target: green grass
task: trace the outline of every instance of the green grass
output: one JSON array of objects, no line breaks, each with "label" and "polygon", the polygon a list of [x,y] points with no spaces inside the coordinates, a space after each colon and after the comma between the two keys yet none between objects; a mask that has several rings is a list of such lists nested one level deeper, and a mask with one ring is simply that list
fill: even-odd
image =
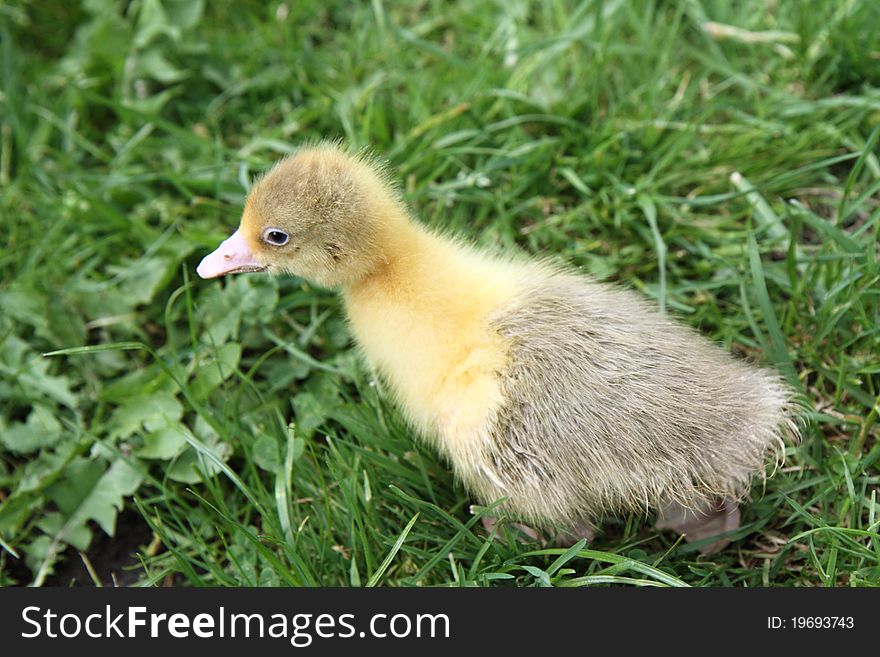
[{"label": "green grass", "polygon": [[[200,3],[181,0],[52,2],[0,4],[0,559],[0,584],[46,583],[63,563],[98,546],[126,538],[115,529],[119,510],[151,527],[133,574],[143,585],[530,585],[860,586],[880,583],[880,359],[878,233],[880,229],[880,6],[872,0],[620,2],[498,1]],[[445,463],[417,441],[354,352],[336,296],[293,279],[245,276],[222,282],[197,280],[194,265],[235,227],[250,179],[298,144],[314,138],[339,138],[388,158],[415,214],[430,225],[466,234],[478,243],[563,258],[598,278],[633,286],[734,353],[776,365],[802,393],[810,410],[803,441],[770,480],[756,483],[733,547],[706,559],[641,517],[612,518],[590,549],[547,550],[508,535],[489,541]],[[751,31],[725,38],[707,20]],[[47,357],[46,352],[84,346],[90,349]]]}]

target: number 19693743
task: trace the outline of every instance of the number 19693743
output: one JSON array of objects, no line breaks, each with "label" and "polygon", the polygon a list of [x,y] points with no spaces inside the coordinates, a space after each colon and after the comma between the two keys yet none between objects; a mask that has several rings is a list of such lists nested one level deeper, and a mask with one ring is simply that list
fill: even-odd
[{"label": "number 19693743", "polygon": [[850,616],[795,616],[789,617],[769,616],[767,619],[767,629],[854,629],[854,617]]}]

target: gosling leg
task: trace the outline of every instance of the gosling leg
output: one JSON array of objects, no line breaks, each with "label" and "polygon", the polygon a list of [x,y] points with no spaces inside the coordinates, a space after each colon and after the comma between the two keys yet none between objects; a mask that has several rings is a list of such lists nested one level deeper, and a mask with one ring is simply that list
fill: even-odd
[{"label": "gosling leg", "polygon": [[[671,529],[684,535],[687,542],[701,541],[736,529],[740,524],[740,510],[735,500],[728,498],[714,504],[708,504],[699,509],[691,509],[674,502],[668,503],[659,510],[655,527],[659,529]],[[723,537],[700,548],[700,553],[706,555],[717,553],[729,544],[730,540]]]}]

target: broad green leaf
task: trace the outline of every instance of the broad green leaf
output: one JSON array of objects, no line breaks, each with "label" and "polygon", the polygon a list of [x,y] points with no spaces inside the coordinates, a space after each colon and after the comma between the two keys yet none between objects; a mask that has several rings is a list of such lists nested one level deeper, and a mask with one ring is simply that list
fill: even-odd
[{"label": "broad green leaf", "polygon": [[77,404],[77,398],[71,389],[70,379],[64,375],[52,375],[47,372],[51,364],[40,356],[35,355],[29,364],[29,370],[20,373],[18,381],[24,388],[41,393],[69,408],[75,408]]},{"label": "broad green leaf", "polygon": [[77,399],[72,391],[69,377],[49,374],[49,369],[53,362],[33,352],[26,342],[14,335],[9,335],[0,346],[0,373],[9,379],[11,384],[4,396],[19,388],[27,398],[40,399],[47,397],[70,408],[76,408]]},{"label": "broad green leaf", "polygon": [[268,435],[261,435],[255,441],[253,447],[253,458],[255,463],[261,468],[270,472],[277,472],[282,466],[282,462],[279,447],[276,440],[272,437]]},{"label": "broad green leaf", "polygon": [[99,394],[102,401],[121,403],[132,397],[164,391],[171,393],[177,390],[177,386],[161,368],[155,363],[133,371],[108,383]]},{"label": "broad green leaf", "polygon": [[235,372],[241,357],[242,347],[237,343],[231,342],[221,346],[207,361],[200,363],[200,367],[192,384],[192,394],[198,399],[203,399],[212,391]]},{"label": "broad green leaf", "polygon": [[131,495],[141,484],[143,476],[124,460],[118,460],[105,469],[102,463],[78,458],[68,466],[65,479],[58,482],[47,491],[50,497],[58,506],[63,520],[63,524],[50,520],[50,526],[59,525],[54,533],[37,572],[35,584],[42,584],[66,544],[70,544],[82,550],[87,549],[88,542],[84,529],[89,521],[95,521],[108,536],[114,536],[117,515],[123,504],[124,498]]},{"label": "broad green leaf", "polygon": [[164,287],[177,271],[177,264],[171,258],[160,256],[131,260],[122,268],[116,268],[118,277],[121,281],[120,290],[131,306],[146,304],[151,301],[157,292]]},{"label": "broad green leaf", "polygon": [[184,433],[185,429],[179,425],[175,425],[162,428],[144,436],[144,445],[134,453],[139,457],[153,459],[171,459],[179,455],[188,446]]},{"label": "broad green leaf", "polygon": [[172,24],[160,0],[143,0],[140,10],[133,43],[136,48],[142,48],[154,41],[160,36],[167,36],[174,41],[180,38],[181,32],[179,28]]},{"label": "broad green leaf", "polygon": [[[84,551],[88,549],[92,538],[92,531],[85,523],[68,530],[65,538],[65,542],[78,550]],[[50,512],[43,515],[43,517],[38,521],[37,525],[43,532],[49,536],[57,536],[65,524],[65,517],[59,512]]]},{"label": "broad green leaf", "polygon": [[155,431],[173,425],[180,420],[183,414],[183,407],[173,393],[161,391],[152,394],[133,397],[122,403],[112,416],[109,425],[108,433],[111,438],[115,439],[127,437],[143,428],[149,431]]},{"label": "broad green leaf", "polygon": [[315,429],[321,426],[330,415],[332,408],[321,402],[312,392],[303,392],[295,395],[291,402],[293,407],[296,419],[296,424],[298,431],[307,437],[313,433]]},{"label": "broad green leaf", "polygon": [[153,46],[138,54],[135,61],[134,72],[138,77],[154,79],[166,84],[170,84],[185,79],[189,74],[187,71],[176,68],[163,56],[163,49]]},{"label": "broad green leaf", "polygon": [[21,477],[14,492],[17,495],[25,495],[41,489],[50,481],[54,480],[66,466],[67,462],[72,459],[77,448],[76,441],[67,441],[59,444],[55,449],[43,452],[39,459],[29,461],[21,467]]},{"label": "broad green leaf", "polygon": [[269,276],[241,276],[233,279],[233,283],[228,286],[227,291],[229,301],[242,311],[244,323],[248,325],[262,324],[273,319],[273,312],[279,303],[278,282]]},{"label": "broad green leaf", "polygon": [[[183,483],[192,484],[198,483],[217,474],[221,469],[219,465],[212,460],[201,456],[194,448],[188,447],[175,460],[166,472],[169,478]],[[219,462],[226,462],[232,454],[232,447],[227,443],[217,440],[204,442],[204,448],[210,452]]]},{"label": "broad green leaf", "polygon": [[8,289],[0,291],[0,313],[17,321],[33,327],[38,335],[50,340],[54,338],[51,332],[46,310],[47,300],[45,294],[39,290],[25,288],[20,285],[14,285]]},{"label": "broad green leaf", "polygon": [[49,447],[57,443],[62,435],[62,426],[55,417],[52,409],[42,404],[35,404],[28,416],[26,422],[17,422],[5,428],[2,427],[2,420],[0,420],[0,444],[11,452],[21,454],[33,452],[45,447]]},{"label": "broad green leaf", "polygon": [[91,460],[84,457],[77,457],[63,470],[63,477],[48,488],[46,492],[48,496],[59,508],[66,518],[71,516],[89,494],[108,466],[102,460]]},{"label": "broad green leaf", "polygon": [[171,22],[183,30],[186,30],[196,26],[202,17],[204,9],[204,0],[164,0],[164,4],[165,10]]},{"label": "broad green leaf", "polygon": [[113,536],[115,531],[115,523],[118,511],[122,508],[124,498],[134,493],[141,484],[143,477],[136,469],[120,458],[108,468],[97,481],[87,495],[68,517],[67,525],[73,527],[88,520],[94,520],[108,536]]}]

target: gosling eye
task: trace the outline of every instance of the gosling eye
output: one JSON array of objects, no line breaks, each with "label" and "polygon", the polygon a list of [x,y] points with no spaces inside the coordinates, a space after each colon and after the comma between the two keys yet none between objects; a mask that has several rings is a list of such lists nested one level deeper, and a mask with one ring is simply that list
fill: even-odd
[{"label": "gosling eye", "polygon": [[271,227],[264,230],[262,236],[264,242],[276,246],[282,246],[288,243],[289,239],[289,235],[284,231],[277,228]]}]

